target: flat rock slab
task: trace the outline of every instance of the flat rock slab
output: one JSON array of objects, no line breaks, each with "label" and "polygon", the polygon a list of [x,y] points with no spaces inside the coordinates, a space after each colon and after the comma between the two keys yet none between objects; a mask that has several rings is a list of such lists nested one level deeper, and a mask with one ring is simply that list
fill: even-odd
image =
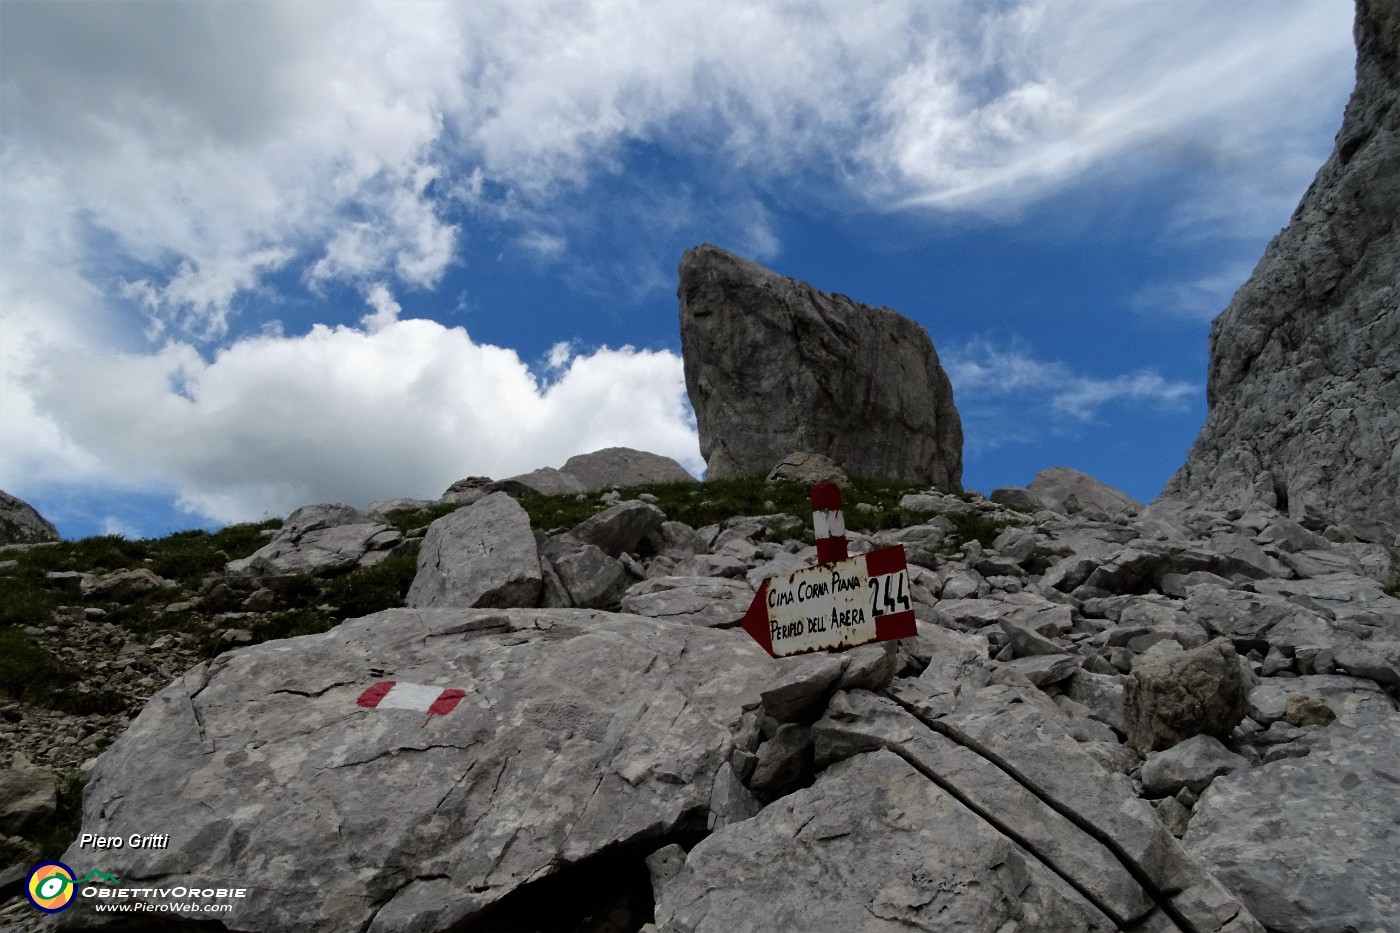
[{"label": "flat rock slab", "polygon": [[1302,677],[1282,678],[1266,678],[1249,692],[1250,717],[1265,727],[1284,718],[1289,698],[1295,696],[1311,697],[1327,704],[1341,718],[1358,722],[1389,718],[1397,713],[1396,704],[1370,680],[1336,675],[1315,675]]},{"label": "flat rock slab", "polygon": [[[863,691],[837,694],[823,719],[813,727],[818,764],[882,748],[895,752],[1001,832],[1013,839],[1034,858],[1059,875],[1121,927],[1141,919],[1154,909],[1153,902],[1129,871],[1108,849],[996,764],[935,731],[889,700]],[[1097,781],[1101,776],[1097,768],[1084,779]]]},{"label": "flat rock slab", "polygon": [[1108,772],[1068,734],[1066,720],[1052,701],[1037,689],[996,684],[960,691],[953,703],[922,680],[896,680],[889,691],[896,702],[967,749],[971,749],[1009,775],[1111,849],[1115,858],[1163,902],[1183,929],[1197,933],[1220,931],[1262,933],[1262,928],[1220,882],[1186,853],[1146,802],[1137,798],[1125,776]]},{"label": "flat rock slab", "polygon": [[734,626],[741,621],[756,591],[745,581],[726,578],[694,576],[665,576],[639,582],[631,586],[622,597],[621,606],[624,612],[693,625],[712,627]]},{"label": "flat rock slab", "polygon": [[1354,727],[1338,721],[1320,732],[1306,757],[1282,759],[1266,765],[1217,778],[1196,805],[1184,843],[1193,855],[1209,866],[1269,929],[1285,933],[1316,933],[1320,931],[1400,931],[1400,717],[1392,716]]},{"label": "flat rock slab", "polygon": [[549,496],[579,494],[585,492],[584,484],[573,475],[548,467],[543,467],[526,474],[522,474],[492,483],[488,488],[493,492],[499,491],[514,496]]},{"label": "flat rock slab", "polygon": [[[756,710],[770,681],[826,659],[796,658],[777,665],[746,637],[640,617],[580,610],[394,610],[345,623],[325,634],[258,644],[197,667],[153,698],[123,736],[100,758],[85,794],[83,832],[114,836],[169,832],[169,848],[114,850],[101,865],[125,881],[185,885],[235,882],[250,892],[219,919],[231,929],[321,931],[446,930],[466,921],[518,887],[613,845],[650,838],[684,826],[704,827],[716,773],[732,754],[745,707]],[[388,680],[465,692],[452,711],[430,717],[420,708],[365,708],[356,703],[369,686]],[[70,926],[104,925],[120,918],[78,907],[59,918]],[[92,852],[71,847],[68,863],[89,866]]]},{"label": "flat rock slab", "polygon": [[947,931],[1110,931],[1117,927],[1057,877],[895,754],[881,749],[832,766],[812,786],[783,798],[748,820],[726,826],[694,847],[680,873],[667,884],[656,907],[657,927],[666,933],[791,933]]},{"label": "flat rock slab", "polygon": [[1037,686],[1046,686],[1063,680],[1071,676],[1080,669],[1082,661],[1078,656],[1064,654],[1056,655],[1040,655],[1017,658],[1010,661],[1001,662],[1001,666],[1011,669],[1025,677]]}]

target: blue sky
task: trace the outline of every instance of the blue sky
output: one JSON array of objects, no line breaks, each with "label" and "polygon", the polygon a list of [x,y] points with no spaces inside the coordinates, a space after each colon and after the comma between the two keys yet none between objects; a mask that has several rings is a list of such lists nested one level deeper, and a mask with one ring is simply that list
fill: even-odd
[{"label": "blue sky", "polygon": [[893,308],[925,325],[952,380],[965,431],[965,486],[1023,485],[1045,466],[1073,465],[1148,501],[1177,467],[1203,421],[1209,323],[1247,276],[1329,153],[1353,79],[1352,6],[1342,0],[1005,0],[957,3],[526,2],[457,4],[6,2],[0,3],[0,487],[31,502],[69,538],[108,532],[140,537],[280,515],[311,502],[435,496],[464,475],[504,477],[609,445],[648,448],[703,470],[681,371],[675,269],[684,249],[709,240],[825,290]]}]

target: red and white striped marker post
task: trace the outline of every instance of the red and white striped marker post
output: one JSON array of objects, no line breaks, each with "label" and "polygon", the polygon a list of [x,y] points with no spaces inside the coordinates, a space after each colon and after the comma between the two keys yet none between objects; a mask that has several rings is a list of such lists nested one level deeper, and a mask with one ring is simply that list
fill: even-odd
[{"label": "red and white striped marker post", "polygon": [[813,510],[813,519],[818,563],[829,563],[848,559],[848,549],[840,489],[835,483],[818,483],[811,486],[810,497]]},{"label": "red and white striped marker post", "polygon": [[465,695],[465,690],[392,681],[381,681],[372,685],[361,694],[357,701],[358,706],[370,709],[403,709],[427,713],[427,717],[424,721],[423,728],[434,715],[442,716],[451,712]]},{"label": "red and white striped marker post", "polygon": [[764,579],[740,624],[771,657],[783,657],[812,651],[843,650],[871,642],[907,638],[917,634],[905,553],[901,544],[849,557],[839,489],[832,483],[815,484],[811,490],[818,565]]}]

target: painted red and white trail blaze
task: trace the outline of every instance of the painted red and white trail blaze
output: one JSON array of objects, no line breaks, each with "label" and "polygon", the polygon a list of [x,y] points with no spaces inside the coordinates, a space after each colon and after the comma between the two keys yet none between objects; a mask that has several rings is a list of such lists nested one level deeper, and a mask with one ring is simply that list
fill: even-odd
[{"label": "painted red and white trail blaze", "polygon": [[440,716],[450,713],[465,695],[465,690],[392,681],[381,681],[372,685],[361,694],[357,701],[358,706],[371,709],[402,709],[426,713],[428,718],[424,722],[424,727],[434,714]]},{"label": "painted red and white trail blaze", "polygon": [[813,520],[818,563],[823,564],[843,560],[848,557],[848,548],[840,488],[835,483],[818,483],[811,487],[810,497],[813,510]]},{"label": "painted red and white trail blaze", "polygon": [[744,618],[743,627],[771,656],[780,657],[811,651],[849,648],[870,642],[912,637],[917,633],[904,547],[899,545],[848,558],[840,491],[834,484],[815,484],[811,491],[819,564],[786,575],[767,578],[761,585]]}]

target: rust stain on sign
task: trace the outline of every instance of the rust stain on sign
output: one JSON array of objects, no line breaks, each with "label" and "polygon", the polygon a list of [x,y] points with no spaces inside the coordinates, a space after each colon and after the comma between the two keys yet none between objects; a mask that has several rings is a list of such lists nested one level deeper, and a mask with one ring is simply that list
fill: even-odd
[{"label": "rust stain on sign", "polygon": [[743,627],[771,656],[780,657],[820,650],[842,650],[866,643],[914,636],[915,626],[904,547],[894,546],[843,560],[822,564],[763,581],[743,621]]}]

